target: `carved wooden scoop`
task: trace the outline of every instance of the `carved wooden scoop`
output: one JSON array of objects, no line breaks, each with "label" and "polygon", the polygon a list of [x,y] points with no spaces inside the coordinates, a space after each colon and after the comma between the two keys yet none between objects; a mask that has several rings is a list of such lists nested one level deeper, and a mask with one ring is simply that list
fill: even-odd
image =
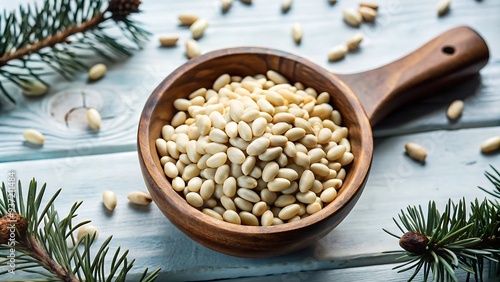
[{"label": "carved wooden scoop", "polygon": [[[392,110],[407,102],[430,94],[436,90],[478,72],[487,62],[489,56],[487,45],[477,33],[468,27],[458,27],[444,33],[407,56],[380,68],[362,73],[347,75],[335,75],[301,57],[275,50],[260,48],[234,48],[215,51],[189,61],[171,74],[154,90],[144,108],[138,130],[138,154],[145,181],[156,204],[173,224],[194,240],[208,247],[226,254],[247,257],[265,257],[281,255],[298,250],[314,243],[333,229],[345,218],[357,201],[366,182],[372,159],[373,143],[371,127]],[[154,141],[161,136],[161,128],[170,121],[174,113],[173,101],[186,95],[201,87],[210,88],[216,78],[225,73],[242,76],[264,74],[268,70],[274,70],[284,75],[289,81],[302,83],[319,91],[327,91],[332,95],[331,103],[342,115],[344,124],[349,130],[349,137],[355,158],[348,170],[347,176],[337,198],[317,213],[295,222],[269,227],[241,226],[217,220],[193,208],[172,188],[163,171]]]}]

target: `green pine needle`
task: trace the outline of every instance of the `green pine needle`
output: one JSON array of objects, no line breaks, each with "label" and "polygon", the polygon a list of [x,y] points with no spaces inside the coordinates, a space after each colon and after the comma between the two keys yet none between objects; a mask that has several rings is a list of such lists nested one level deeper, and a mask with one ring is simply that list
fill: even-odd
[{"label": "green pine needle", "polygon": [[[9,219],[13,212],[28,220],[24,231],[21,223],[16,223],[16,244],[5,242],[0,243],[0,264],[4,265],[8,263],[11,248],[15,248],[15,272],[24,272],[34,274],[39,277],[43,277],[42,281],[125,281],[128,273],[132,268],[135,260],[127,261],[128,250],[123,252],[119,246],[114,253],[111,262],[107,267],[106,263],[112,237],[107,238],[94,254],[92,246],[96,238],[96,234],[86,236],[79,241],[73,235],[78,228],[90,222],[86,221],[73,225],[73,220],[77,215],[76,213],[82,202],[74,203],[69,212],[64,218],[60,219],[54,203],[61,190],[57,190],[47,203],[42,205],[46,187],[45,183],[39,191],[37,183],[34,179],[30,182],[26,197],[24,197],[20,181],[14,190],[14,183],[9,182],[8,188],[2,183],[0,206],[0,231],[5,230],[9,223],[5,219]],[[148,274],[148,268],[142,273],[141,282],[150,282],[156,280],[159,269]],[[10,269],[0,271],[0,275],[8,274]],[[72,249],[68,247],[67,240],[71,241],[74,246]]]},{"label": "green pine needle", "polygon": [[[48,83],[43,80],[42,76],[50,73],[51,69],[67,79],[71,79],[77,72],[88,69],[86,59],[97,56],[111,61],[132,55],[133,51],[141,47],[147,40],[150,33],[142,28],[139,23],[129,18],[128,14],[138,12],[138,6],[131,9],[125,17],[122,10],[116,12],[116,6],[120,6],[122,2],[118,0],[45,0],[42,5],[33,4],[19,7],[16,11],[4,11],[0,15],[0,93],[15,104],[15,99],[8,91],[4,84],[10,82],[28,92],[33,90],[33,83],[37,82],[48,87]],[[123,38],[112,35],[111,29],[117,29],[121,32]]]},{"label": "green pine needle", "polygon": [[[401,247],[406,251],[398,251],[404,255],[398,259],[407,259],[404,263],[394,268],[400,272],[413,271],[408,281],[412,281],[422,270],[424,282],[432,276],[432,280],[437,282],[452,281],[459,281],[455,273],[459,268],[467,273],[468,280],[472,277],[477,281],[483,281],[485,262],[489,263],[491,269],[497,269],[496,273],[490,274],[500,278],[500,202],[486,199],[482,201],[476,200],[470,204],[470,211],[467,211],[466,200],[462,199],[457,204],[449,200],[442,213],[438,209],[433,201],[429,201],[426,215],[421,207],[409,207],[398,215],[398,220],[394,219],[395,224],[404,235],[400,236],[383,229],[390,235],[399,239]],[[486,172],[486,176],[496,189],[492,192],[480,187],[484,191],[496,198],[500,198],[500,173],[492,166],[494,173]]]}]

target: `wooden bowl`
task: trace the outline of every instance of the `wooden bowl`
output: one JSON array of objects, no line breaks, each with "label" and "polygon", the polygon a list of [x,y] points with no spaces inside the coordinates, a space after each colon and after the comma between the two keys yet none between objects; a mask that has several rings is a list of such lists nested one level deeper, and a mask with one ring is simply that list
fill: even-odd
[{"label": "wooden bowl", "polygon": [[[268,257],[286,254],[313,244],[328,233],[344,219],[354,206],[366,183],[372,159],[373,145],[371,126],[398,105],[428,93],[430,89],[436,89],[478,71],[488,61],[488,49],[483,40],[469,28],[461,27],[446,32],[406,57],[378,69],[360,74],[336,76],[306,59],[280,51],[261,48],[234,48],[215,51],[191,60],[170,74],[152,93],[143,110],[138,131],[138,154],[143,175],[152,197],[159,208],[174,225],[198,243],[222,253],[245,257]],[[178,98],[184,98],[199,87],[210,88],[217,77],[225,73],[242,76],[264,74],[268,70],[274,70],[282,74],[291,82],[300,82],[321,92],[326,91],[331,94],[331,103],[342,115],[344,126],[349,128],[349,138],[355,158],[349,169],[343,185],[334,201],[327,205],[319,212],[298,221],[270,227],[237,225],[217,220],[190,206],[183,197],[174,190],[165,175],[155,145],[155,140],[160,137],[162,127],[170,121],[175,112],[173,101]]]}]

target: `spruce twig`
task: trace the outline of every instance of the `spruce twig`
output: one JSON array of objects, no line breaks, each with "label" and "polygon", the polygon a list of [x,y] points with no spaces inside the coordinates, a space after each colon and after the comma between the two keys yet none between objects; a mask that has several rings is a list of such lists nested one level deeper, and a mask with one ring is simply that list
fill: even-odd
[{"label": "spruce twig", "polygon": [[[54,203],[61,190],[57,191],[45,205],[42,204],[46,186],[45,184],[38,190],[37,182],[33,179],[30,183],[27,196],[23,197],[23,191],[20,181],[16,187],[15,183],[9,181],[7,186],[2,182],[2,196],[0,200],[0,251],[1,259],[0,264],[9,266],[6,270],[0,271],[0,275],[8,275],[12,273],[23,272],[35,274],[42,277],[43,281],[66,281],[70,282],[83,281],[124,281],[136,260],[128,261],[127,256],[129,251],[121,252],[119,247],[114,254],[108,270],[105,264],[112,237],[107,238],[94,255],[91,254],[91,247],[96,239],[96,234],[85,236],[78,242],[72,233],[90,221],[86,221],[73,225],[72,220],[77,216],[76,212],[82,202],[74,203],[67,216],[60,220],[59,215],[55,208]],[[146,268],[139,281],[146,282],[154,281],[157,277],[158,269],[149,274]],[[67,239],[75,246],[71,249],[67,245]],[[14,257],[14,264],[10,261]]]},{"label": "spruce twig", "polygon": [[[140,48],[146,41],[150,33],[141,28],[138,23],[129,18],[129,14],[139,12],[140,0],[109,0],[107,7],[103,7],[106,0],[45,0],[43,6],[32,5],[20,6],[18,10],[10,12],[4,11],[0,18],[0,94],[5,95],[13,104],[15,100],[4,85],[8,81],[22,88],[26,95],[43,95],[48,89],[48,84],[41,77],[48,73],[48,68],[52,69],[67,79],[71,78],[77,71],[88,69],[85,59],[95,55],[112,61],[118,58],[131,55],[133,50]],[[116,26],[124,36],[126,41],[117,38],[108,34],[107,30]]]},{"label": "spruce twig", "polygon": [[[394,268],[400,272],[414,270],[408,281],[412,281],[419,272],[423,271],[424,280],[427,281],[432,274],[433,281],[458,281],[456,270],[461,269],[467,272],[467,280],[474,276],[475,281],[483,281],[483,275],[485,262],[490,262],[493,266],[498,267],[500,259],[500,202],[486,199],[481,201],[477,199],[470,204],[470,212],[467,211],[466,200],[462,199],[457,204],[449,200],[441,214],[433,201],[429,202],[426,215],[421,207],[408,207],[406,211],[400,211],[399,220],[393,220],[403,235],[399,236],[384,229],[389,234],[399,239],[400,246],[406,251],[397,251],[403,254],[400,258],[408,258],[408,261]],[[496,190],[492,192],[480,187],[484,191],[500,199],[500,173],[492,167],[494,173],[486,172],[486,176],[494,186]],[[500,278],[500,271],[495,274]]]}]

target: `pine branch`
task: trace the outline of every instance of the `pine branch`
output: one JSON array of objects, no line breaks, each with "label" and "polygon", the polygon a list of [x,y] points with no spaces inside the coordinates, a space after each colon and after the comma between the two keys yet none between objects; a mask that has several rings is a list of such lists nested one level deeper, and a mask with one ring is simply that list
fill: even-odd
[{"label": "pine branch", "polygon": [[[412,281],[422,270],[426,282],[432,273],[432,281],[458,281],[455,270],[462,269],[468,273],[468,281],[472,275],[476,281],[483,281],[483,275],[485,262],[489,262],[498,269],[500,258],[500,202],[486,199],[482,201],[476,199],[470,206],[470,212],[467,212],[466,202],[464,198],[456,204],[450,200],[441,214],[433,201],[429,202],[426,215],[421,207],[408,207],[406,211],[402,211],[399,215],[399,221],[394,219],[395,224],[404,235],[399,236],[384,229],[389,235],[399,238],[399,244],[406,251],[398,251],[403,254],[400,258],[409,260],[396,268],[399,272],[414,270],[408,281]],[[495,187],[497,191],[491,192],[481,187],[481,189],[500,199],[500,173],[492,167],[495,174],[487,172],[485,174]],[[500,278],[500,271],[495,274]]]},{"label": "pine branch", "polygon": [[[108,270],[105,264],[112,237],[107,238],[94,255],[91,254],[93,244],[96,238],[96,234],[83,236],[78,242],[73,234],[79,228],[90,222],[88,221],[82,222],[73,226],[72,220],[76,217],[76,213],[82,202],[74,203],[67,216],[60,220],[54,205],[54,201],[62,190],[58,190],[48,201],[46,205],[42,205],[46,185],[44,184],[39,191],[35,180],[30,181],[27,197],[23,197],[23,192],[20,181],[16,187],[14,182],[9,181],[7,186],[2,182],[2,193],[0,203],[0,231],[0,251],[1,257],[0,264],[7,264],[10,268],[1,272],[0,275],[21,271],[43,277],[44,281],[113,281],[125,281],[128,273],[132,268],[135,260],[127,261],[128,251],[122,252],[118,247],[114,255]],[[149,274],[147,268],[139,281],[146,282],[154,281],[157,277],[158,269]],[[74,246],[72,249],[67,246],[67,240],[71,241]],[[10,258],[14,258],[15,264],[9,266]]]},{"label": "pine branch", "polygon": [[[107,8],[103,8],[105,0],[46,0],[40,8],[36,5],[20,6],[18,10],[8,13],[4,11],[0,18],[0,79],[0,94],[4,94],[14,104],[14,99],[3,84],[8,81],[22,88],[24,93],[28,95],[41,95],[48,91],[49,86],[41,77],[47,73],[48,68],[52,69],[67,79],[71,79],[76,72],[88,69],[83,59],[96,55],[111,61],[121,57],[129,56],[146,42],[150,33],[140,27],[138,23],[129,18],[129,14],[139,12],[140,0],[109,0]],[[108,35],[107,29],[118,27],[125,40]]]}]

